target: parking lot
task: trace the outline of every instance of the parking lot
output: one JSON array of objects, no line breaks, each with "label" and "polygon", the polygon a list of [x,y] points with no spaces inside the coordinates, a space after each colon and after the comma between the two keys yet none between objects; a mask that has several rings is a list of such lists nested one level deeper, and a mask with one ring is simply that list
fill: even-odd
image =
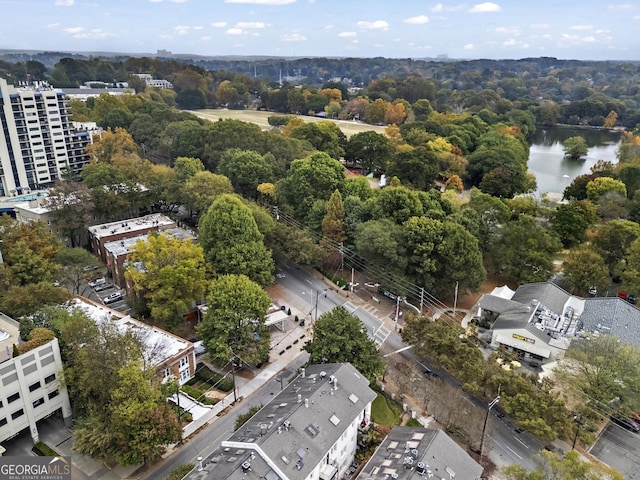
[{"label": "parking lot", "polygon": [[[126,314],[130,313],[130,308],[126,302],[126,297],[123,290],[120,289],[111,283],[110,279],[106,278],[104,282],[99,282],[95,285],[92,281],[87,287],[87,291],[91,292],[85,295],[92,300],[110,306],[108,307]],[[122,292],[122,296],[120,299],[112,300],[109,298],[118,292]]]},{"label": "parking lot", "polygon": [[632,432],[614,424],[610,424],[605,430],[591,449],[590,453],[606,464],[619,470],[627,480],[640,480],[640,434]]}]

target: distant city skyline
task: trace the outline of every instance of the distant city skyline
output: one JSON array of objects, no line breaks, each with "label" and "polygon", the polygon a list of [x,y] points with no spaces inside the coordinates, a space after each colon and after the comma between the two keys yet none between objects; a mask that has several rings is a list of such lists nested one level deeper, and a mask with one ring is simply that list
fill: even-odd
[{"label": "distant city skyline", "polygon": [[93,52],[119,52],[127,54],[154,54],[160,49],[174,53],[217,56],[228,55],[267,55],[278,56],[423,58],[428,57],[507,59],[548,56],[564,59],[591,60],[640,60],[636,31],[640,28],[640,3],[622,3],[597,0],[538,0],[534,2],[507,0],[492,2],[451,3],[407,0],[393,2],[376,0],[14,0],[0,0],[0,8],[5,14],[0,35],[0,49]]}]

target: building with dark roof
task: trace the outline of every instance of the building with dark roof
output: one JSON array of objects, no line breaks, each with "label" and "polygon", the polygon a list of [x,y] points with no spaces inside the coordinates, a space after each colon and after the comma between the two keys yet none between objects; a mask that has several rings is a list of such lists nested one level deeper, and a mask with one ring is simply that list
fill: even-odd
[{"label": "building with dark roof", "polygon": [[442,430],[410,427],[394,427],[356,478],[356,480],[416,480],[421,478],[438,480],[443,479],[449,480],[455,478],[470,480],[480,479],[483,472],[483,467],[474,460]]},{"label": "building with dark roof", "polygon": [[348,363],[313,365],[308,367],[278,395],[207,457],[185,478],[199,480],[265,479],[270,480],[333,480],[341,477],[349,468],[354,459],[359,429],[369,424],[372,402],[376,396],[367,379]]}]

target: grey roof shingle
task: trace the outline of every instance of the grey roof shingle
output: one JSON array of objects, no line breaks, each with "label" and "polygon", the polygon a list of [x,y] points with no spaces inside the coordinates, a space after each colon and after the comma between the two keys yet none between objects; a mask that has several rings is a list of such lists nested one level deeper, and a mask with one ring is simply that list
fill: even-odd
[{"label": "grey roof shingle", "polygon": [[484,310],[491,311],[497,313],[502,313],[507,311],[521,306],[522,303],[511,300],[489,294],[483,295],[477,305]]},{"label": "grey roof shingle", "polygon": [[535,300],[539,301],[543,305],[552,311],[557,314],[562,314],[565,304],[572,295],[553,283],[549,282],[547,283],[532,283],[519,286],[511,300],[522,304],[529,305]]},{"label": "grey roof shingle", "polygon": [[[408,427],[394,427],[387,436],[355,480],[380,480],[394,478],[402,480],[429,478],[427,474],[421,477],[419,469],[423,468],[431,472],[434,479],[448,479],[453,477],[468,480],[480,479],[484,469],[474,460],[442,430]],[[391,477],[394,472],[398,477]],[[417,466],[422,463],[422,467]]]},{"label": "grey roof shingle", "polygon": [[604,334],[611,334],[616,336],[623,342],[640,348],[640,310],[626,301],[616,297],[600,297],[586,299],[583,312],[579,319],[582,323],[582,331]]}]

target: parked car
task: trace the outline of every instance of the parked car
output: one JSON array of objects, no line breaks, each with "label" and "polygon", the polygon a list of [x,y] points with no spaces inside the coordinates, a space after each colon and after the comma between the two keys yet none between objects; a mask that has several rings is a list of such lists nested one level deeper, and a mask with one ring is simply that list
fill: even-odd
[{"label": "parked car", "polygon": [[627,292],[625,291],[618,291],[617,295],[619,299],[620,298],[624,300],[627,300]]},{"label": "parked car", "polygon": [[433,371],[429,369],[425,369],[423,372],[423,375],[425,378],[434,379],[440,378],[440,375]]},{"label": "parked car", "polygon": [[106,283],[106,279],[104,277],[100,277],[88,283],[89,286],[93,288],[94,288],[97,286],[102,285]]},{"label": "parked car", "polygon": [[615,416],[611,416],[611,422],[617,425],[628,430],[636,433],[640,432],[640,424],[628,418],[621,417]]},{"label": "parked car", "polygon": [[637,297],[634,295],[628,295],[627,297],[627,301],[632,304],[635,305],[636,305],[637,301]]},{"label": "parked car", "polygon": [[110,304],[118,301],[122,299],[123,299],[124,295],[121,291],[117,291],[117,292],[112,293],[103,299],[103,302],[106,306],[106,304]]},{"label": "parked car", "polygon": [[103,291],[109,289],[113,287],[113,284],[105,282],[95,286],[94,289],[97,292]]}]

